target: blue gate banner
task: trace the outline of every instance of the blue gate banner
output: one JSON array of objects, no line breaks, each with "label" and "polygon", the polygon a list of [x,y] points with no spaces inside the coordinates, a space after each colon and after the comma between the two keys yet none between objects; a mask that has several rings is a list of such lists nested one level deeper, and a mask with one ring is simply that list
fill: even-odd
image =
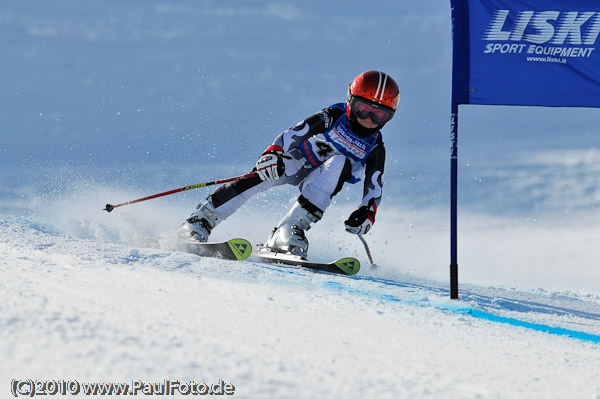
[{"label": "blue gate banner", "polygon": [[479,104],[590,107],[600,107],[600,0],[451,0],[453,45],[452,102],[456,104]]}]

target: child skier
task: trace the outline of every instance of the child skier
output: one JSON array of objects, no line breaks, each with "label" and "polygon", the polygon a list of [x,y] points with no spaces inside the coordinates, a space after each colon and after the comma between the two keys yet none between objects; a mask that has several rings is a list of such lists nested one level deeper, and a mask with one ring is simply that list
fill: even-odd
[{"label": "child skier", "polygon": [[382,195],[385,150],[380,129],[393,117],[399,101],[399,87],[389,75],[379,71],[367,71],[356,76],[349,86],[346,103],[334,104],[309,117],[277,136],[273,144],[264,151],[256,163],[256,176],[224,185],[215,190],[205,203],[199,205],[177,232],[180,237],[205,242],[216,225],[231,215],[254,195],[281,184],[291,184],[299,187],[300,195],[297,201],[272,232],[264,247],[269,251],[293,254],[306,259],[309,244],[305,234],[312,224],[320,220],[332,199],[341,189],[345,182],[356,183],[364,176],[363,197],[358,209],[353,212],[344,223],[347,231],[354,234],[366,234],[372,226]]}]

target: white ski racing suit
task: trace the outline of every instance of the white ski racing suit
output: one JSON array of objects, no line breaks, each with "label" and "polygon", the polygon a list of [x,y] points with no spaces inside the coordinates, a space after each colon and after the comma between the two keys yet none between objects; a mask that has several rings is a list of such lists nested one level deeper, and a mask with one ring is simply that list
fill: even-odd
[{"label": "white ski racing suit", "polygon": [[380,130],[367,138],[361,137],[352,130],[350,121],[346,114],[346,103],[333,104],[305,119],[277,136],[272,145],[284,150],[285,173],[276,181],[263,181],[257,176],[224,185],[215,190],[211,197],[211,201],[219,215],[225,220],[254,195],[281,184],[290,184],[298,186],[302,196],[316,207],[321,213],[326,210],[332,199],[341,189],[345,181],[354,184],[364,178],[363,196],[359,207],[363,205],[377,209],[382,197],[383,176],[385,159],[385,150]]}]

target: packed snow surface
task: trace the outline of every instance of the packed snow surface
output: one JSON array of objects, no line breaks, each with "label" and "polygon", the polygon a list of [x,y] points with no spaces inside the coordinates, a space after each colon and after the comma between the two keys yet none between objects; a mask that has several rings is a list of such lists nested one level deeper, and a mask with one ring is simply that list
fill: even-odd
[{"label": "packed snow surface", "polygon": [[[354,277],[318,273],[298,268],[264,264],[252,258],[247,261],[230,261],[207,258],[169,249],[175,244],[166,231],[135,239],[137,243],[76,235],[75,230],[114,237],[114,221],[125,236],[135,226],[143,226],[159,208],[151,207],[147,212],[102,214],[95,220],[77,220],[70,233],[57,223],[42,222],[35,216],[2,216],[0,220],[1,318],[0,341],[4,360],[0,370],[7,391],[12,378],[67,379],[82,382],[159,382],[166,379],[212,383],[222,380],[233,385],[238,397],[507,397],[560,397],[597,398],[600,392],[600,297],[596,294],[462,285],[460,302],[448,299],[447,287],[443,283],[402,274],[402,252],[385,256],[387,246],[400,249],[403,243],[371,244],[380,269],[370,270],[366,256],[360,253],[351,236],[329,241],[329,249],[317,250],[313,257],[324,261],[348,252],[362,260],[362,270]],[[331,235],[324,231],[313,239],[326,241]]]}]

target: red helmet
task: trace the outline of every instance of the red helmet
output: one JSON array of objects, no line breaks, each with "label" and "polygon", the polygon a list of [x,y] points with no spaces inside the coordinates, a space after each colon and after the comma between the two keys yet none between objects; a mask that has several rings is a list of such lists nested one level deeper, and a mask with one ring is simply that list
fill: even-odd
[{"label": "red helmet", "polygon": [[388,116],[383,116],[377,121],[373,118],[374,122],[382,125],[391,119],[398,105],[400,95],[398,86],[392,77],[383,72],[377,71],[366,71],[354,78],[348,89],[347,108],[347,114],[349,118],[352,113],[356,113],[356,107],[354,105],[357,96],[362,100],[367,100],[367,103],[377,109],[391,111]]}]

